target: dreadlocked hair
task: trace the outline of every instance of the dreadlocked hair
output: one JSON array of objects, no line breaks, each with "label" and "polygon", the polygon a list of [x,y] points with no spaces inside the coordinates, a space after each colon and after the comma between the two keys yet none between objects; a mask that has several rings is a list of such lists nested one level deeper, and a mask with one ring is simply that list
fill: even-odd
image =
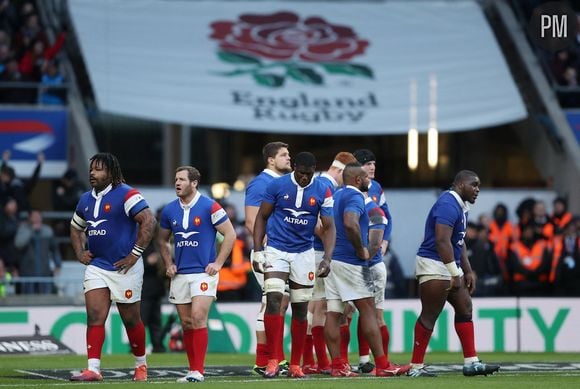
[{"label": "dreadlocked hair", "polygon": [[107,170],[110,173],[113,187],[125,182],[118,159],[114,155],[110,153],[96,153],[90,160],[91,164],[95,163],[104,166]]}]

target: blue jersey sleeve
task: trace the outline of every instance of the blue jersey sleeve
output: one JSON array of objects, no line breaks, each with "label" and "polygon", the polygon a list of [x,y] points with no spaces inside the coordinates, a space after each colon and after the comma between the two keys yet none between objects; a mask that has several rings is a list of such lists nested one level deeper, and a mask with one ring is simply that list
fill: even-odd
[{"label": "blue jersey sleeve", "polygon": [[252,206],[259,207],[262,201],[263,197],[263,189],[265,188],[260,188],[257,179],[253,179],[249,184],[246,190],[245,197],[245,206]]},{"label": "blue jersey sleeve", "polygon": [[279,180],[275,180],[268,184],[264,193],[262,201],[264,201],[270,204],[274,204],[276,200],[276,195],[278,191],[279,184]]},{"label": "blue jersey sleeve", "polygon": [[433,218],[436,224],[440,224],[447,225],[453,228],[455,224],[457,216],[457,211],[452,205],[447,202],[440,202],[436,204],[436,205],[433,211]]}]

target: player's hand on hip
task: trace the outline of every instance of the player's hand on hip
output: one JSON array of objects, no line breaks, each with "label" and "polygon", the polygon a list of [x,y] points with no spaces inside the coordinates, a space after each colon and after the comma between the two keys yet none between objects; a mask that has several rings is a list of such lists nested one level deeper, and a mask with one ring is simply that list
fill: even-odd
[{"label": "player's hand on hip", "polygon": [[113,264],[117,269],[119,273],[126,274],[131,267],[137,262],[138,258],[131,254],[129,254],[129,255],[119,261],[118,261]]},{"label": "player's hand on hip", "polygon": [[214,276],[219,273],[220,269],[221,271],[221,266],[220,266],[214,262],[213,262],[211,263],[210,263],[206,266],[205,271],[208,275],[213,276]]},{"label": "player's hand on hip", "polygon": [[264,273],[266,258],[265,260],[265,255],[264,251],[256,251],[252,250],[250,254],[250,255],[252,266],[255,272],[260,273]]},{"label": "player's hand on hip", "polygon": [[330,260],[328,259],[323,259],[320,263],[317,270],[317,277],[323,278],[327,276],[330,272]]}]

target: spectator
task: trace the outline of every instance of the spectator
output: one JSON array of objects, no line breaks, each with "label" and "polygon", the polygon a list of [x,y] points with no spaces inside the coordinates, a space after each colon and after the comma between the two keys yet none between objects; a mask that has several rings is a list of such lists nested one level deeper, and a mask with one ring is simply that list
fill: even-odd
[{"label": "spectator", "polygon": [[[248,280],[248,272],[251,271],[251,266],[248,258],[245,252],[245,246],[246,234],[245,227],[238,222],[236,210],[232,204],[223,204],[223,207],[234,227],[236,234],[236,239],[231,253],[226,260],[220,272],[219,281],[217,291],[217,301],[240,301],[244,300],[244,296],[243,292]],[[224,237],[218,234],[218,247],[220,246]]]},{"label": "spectator", "polygon": [[532,223],[534,226],[536,236],[537,235],[543,237],[546,241],[551,242],[554,235],[554,226],[550,222],[546,208],[546,204],[542,201],[538,201],[534,204],[533,211],[533,219]]},{"label": "spectator", "polygon": [[36,103],[36,91],[32,88],[27,88],[22,86],[14,85],[15,83],[28,82],[32,81],[29,77],[24,75],[19,70],[18,65],[18,61],[15,57],[11,57],[6,60],[4,70],[0,75],[0,83],[11,83],[13,84],[2,88],[2,92],[0,95],[0,103],[23,104],[32,104]]},{"label": "spectator", "polygon": [[[19,274],[23,277],[51,277],[60,273],[61,263],[61,258],[52,228],[43,223],[42,213],[38,210],[34,209],[30,211],[27,222],[20,224],[17,231],[14,242],[16,249],[20,251],[21,255],[18,262]],[[52,282],[24,282],[21,291],[24,294],[51,294],[53,286]]]},{"label": "spectator", "polygon": [[64,78],[59,71],[57,62],[54,59],[46,62],[41,79],[42,89],[39,98],[39,103],[46,105],[63,105],[66,100],[66,91],[63,87],[64,82]]},{"label": "spectator", "polygon": [[511,245],[510,254],[508,261],[508,267],[510,271],[513,288],[513,292],[517,296],[547,296],[549,287],[549,275],[551,267],[551,255],[548,242],[542,236],[535,233],[535,226],[531,224],[524,226],[521,234],[521,238]]},{"label": "spectator", "polygon": [[401,263],[399,258],[393,250],[392,251],[392,245],[388,249],[384,257],[384,261],[387,267],[387,283],[385,289],[385,299],[404,298],[409,297],[407,279],[402,268]]},{"label": "spectator", "polygon": [[509,278],[506,263],[508,256],[509,248],[514,239],[515,233],[515,228],[512,223],[508,220],[508,210],[504,203],[498,203],[494,209],[493,214],[493,219],[489,226],[489,232],[488,239],[492,244],[497,258],[501,267],[503,276],[505,282],[508,282]]},{"label": "spectator", "polygon": [[1,214],[0,212],[0,255],[4,260],[5,265],[9,271],[16,272],[12,275],[17,275],[17,252],[14,244],[14,240],[19,223],[18,212],[18,205],[15,199],[10,198],[5,201]]},{"label": "spectator", "polygon": [[6,297],[6,296],[10,294],[10,290],[12,279],[11,273],[7,270],[5,266],[4,261],[1,257],[0,259],[0,298]]},{"label": "spectator", "polygon": [[562,85],[568,85],[568,82],[566,78],[566,71],[571,68],[574,69],[576,60],[575,56],[568,50],[562,50],[557,52],[555,56],[552,60],[549,65],[551,72],[557,84]]},{"label": "spectator", "polygon": [[476,276],[476,287],[473,296],[496,296],[501,294],[502,283],[502,271],[492,243],[489,241],[487,228],[480,224],[473,224],[469,223],[465,240],[466,246],[472,269]]},{"label": "spectator", "polygon": [[36,39],[31,43],[31,47],[22,56],[19,63],[19,70],[24,75],[35,81],[41,81],[42,73],[46,63],[54,58],[58,54],[64,43],[66,35],[64,32],[61,32],[52,46],[48,47],[42,39]]},{"label": "spectator", "polygon": [[580,236],[578,232],[578,228],[573,219],[566,226],[562,235],[558,235],[554,240],[554,248],[552,268],[550,275],[550,280],[554,285],[554,291],[556,296],[580,296]]},{"label": "spectator", "polygon": [[5,150],[2,156],[2,162],[0,166],[0,201],[9,197],[14,198],[18,204],[19,211],[26,212],[29,210],[29,201],[28,197],[36,185],[44,162],[44,154],[41,152],[37,154],[37,164],[33,173],[30,179],[26,181],[21,180],[20,178],[16,177],[14,169],[10,166],[8,164],[11,154],[10,150]]},{"label": "spectator", "polygon": [[565,226],[572,221],[573,217],[571,213],[568,211],[567,202],[563,197],[557,197],[553,202],[553,212],[550,220],[553,225],[555,235],[562,235],[564,231]]},{"label": "spectator", "polygon": [[29,11],[25,11],[23,6],[23,10],[21,14],[21,21],[24,21],[14,36],[13,47],[18,57],[22,57],[33,45],[33,41],[41,40],[46,48],[48,45],[48,40],[45,32],[40,23],[38,15],[34,12],[33,8]]},{"label": "spectator", "polygon": [[530,197],[525,199],[521,201],[516,209],[516,214],[518,217],[518,224],[516,227],[515,235],[514,239],[519,239],[523,228],[525,225],[532,223],[533,208],[536,200]]},{"label": "spectator", "polygon": [[[162,353],[166,351],[163,341],[163,337],[161,321],[162,314],[161,310],[162,300],[165,296],[166,292],[165,277],[165,268],[161,256],[153,243],[143,252],[144,266],[143,284],[141,306],[141,316],[143,323],[148,330],[152,346],[152,353]],[[157,211],[157,216],[160,216],[161,209]]]},{"label": "spectator", "polygon": [[81,196],[86,190],[85,185],[81,182],[75,169],[73,168],[69,168],[56,184],[54,196],[53,206],[56,211],[70,211],[74,209]]}]

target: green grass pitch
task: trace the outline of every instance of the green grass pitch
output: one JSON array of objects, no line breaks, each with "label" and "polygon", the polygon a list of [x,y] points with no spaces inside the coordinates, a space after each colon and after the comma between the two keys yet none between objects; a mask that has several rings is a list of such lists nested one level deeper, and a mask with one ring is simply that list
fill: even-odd
[{"label": "green grass pitch", "polygon": [[[495,375],[486,377],[465,377],[459,372],[441,373],[437,378],[411,378],[407,377],[379,378],[366,376],[353,378],[334,378],[319,375],[303,380],[295,380],[284,377],[268,380],[257,376],[207,377],[204,383],[185,385],[199,385],[215,388],[241,389],[252,388],[283,389],[287,388],[314,389],[349,389],[356,387],[367,389],[384,389],[386,384],[392,388],[426,388],[433,389],[454,387],[477,388],[555,388],[580,387],[580,354],[574,353],[481,353],[480,358],[485,361],[496,363],[577,363],[579,367],[564,371],[549,368],[530,371],[504,370]],[[0,388],[70,388],[89,385],[110,388],[119,388],[128,389],[174,387],[175,378],[152,377],[147,383],[136,383],[126,379],[106,379],[99,383],[77,383],[25,374],[20,371],[51,370],[62,370],[61,374],[84,368],[87,364],[84,356],[69,355],[29,356],[0,356]],[[148,355],[148,364],[151,369],[163,367],[178,370],[186,370],[186,354],[167,353]],[[253,366],[254,356],[245,354],[209,354],[206,359],[206,366]],[[102,360],[102,369],[127,368],[132,366],[134,360],[128,355],[105,355]],[[426,364],[462,364],[462,356],[458,353],[427,353]],[[399,363],[409,362],[410,354],[392,354],[390,360]],[[356,362],[357,356],[351,353],[350,363]]]}]

